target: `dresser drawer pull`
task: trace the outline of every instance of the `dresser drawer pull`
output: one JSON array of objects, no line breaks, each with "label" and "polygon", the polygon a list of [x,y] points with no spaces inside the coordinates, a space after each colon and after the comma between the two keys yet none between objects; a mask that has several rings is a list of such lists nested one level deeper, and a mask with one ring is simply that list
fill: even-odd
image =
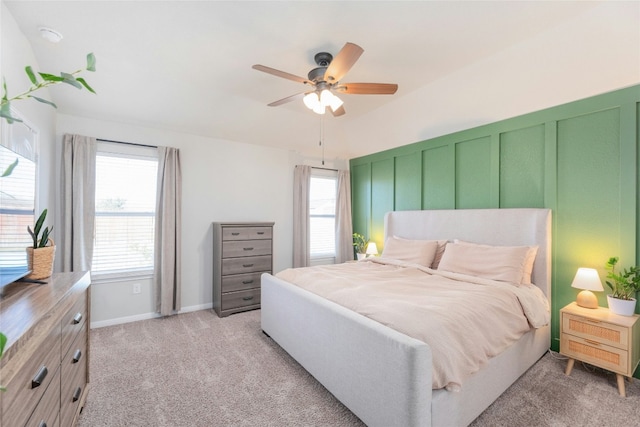
[{"label": "dresser drawer pull", "polygon": [[248,268],[253,266],[254,264],[252,263],[250,264],[243,264],[243,267]]},{"label": "dresser drawer pull", "polygon": [[585,339],[586,342],[592,345],[599,346],[602,344],[600,343],[599,342],[587,339]]},{"label": "dresser drawer pull", "polygon": [[73,364],[78,363],[82,356],[82,353],[80,349],[77,349],[74,354],[72,361]]},{"label": "dresser drawer pull", "polygon": [[232,232],[231,234],[234,236],[237,236],[241,233],[237,232]]},{"label": "dresser drawer pull", "polygon": [[78,401],[80,397],[82,391],[81,387],[77,387],[73,395],[72,400],[74,402]]},{"label": "dresser drawer pull", "polygon": [[42,366],[39,370],[36,375],[32,380],[31,387],[33,389],[38,387],[42,384],[46,377],[48,373],[48,370],[46,366]]},{"label": "dresser drawer pull", "polygon": [[249,301],[253,299],[254,297],[252,296],[248,296],[250,297],[243,297],[244,302],[245,301]]},{"label": "dresser drawer pull", "polygon": [[243,248],[244,251],[251,251],[255,248],[251,247],[247,247],[249,248]]},{"label": "dresser drawer pull", "polygon": [[74,316],[72,324],[79,324],[82,320],[83,316],[82,313],[78,313]]},{"label": "dresser drawer pull", "polygon": [[242,284],[250,284],[254,282],[254,280],[246,280],[242,281]]},{"label": "dresser drawer pull", "polygon": [[258,235],[263,235],[266,233],[264,232],[257,232]]},{"label": "dresser drawer pull", "polygon": [[39,427],[47,427],[47,425],[45,421],[44,420],[40,422]]}]

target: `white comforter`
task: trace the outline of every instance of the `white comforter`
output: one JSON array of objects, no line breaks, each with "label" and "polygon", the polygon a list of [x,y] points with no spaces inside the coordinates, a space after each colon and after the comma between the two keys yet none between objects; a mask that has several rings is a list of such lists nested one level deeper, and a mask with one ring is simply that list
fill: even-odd
[{"label": "white comforter", "polygon": [[456,391],[462,385],[464,378],[477,371],[492,357],[498,354],[531,329],[547,325],[550,319],[549,305],[541,290],[531,285],[517,285],[435,270],[398,261],[375,258],[359,262],[283,270],[276,276],[426,343],[430,346],[433,358],[433,389],[445,388]]}]

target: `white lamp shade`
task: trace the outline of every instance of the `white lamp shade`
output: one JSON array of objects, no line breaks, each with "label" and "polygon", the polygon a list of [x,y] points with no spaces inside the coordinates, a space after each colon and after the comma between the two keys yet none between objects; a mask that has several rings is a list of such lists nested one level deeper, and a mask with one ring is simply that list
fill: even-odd
[{"label": "white lamp shade", "polygon": [[306,107],[310,109],[313,109],[320,103],[319,100],[318,94],[315,92],[310,92],[304,96],[303,101]]},{"label": "white lamp shade", "polygon": [[369,255],[377,255],[378,253],[378,251],[377,246],[375,242],[369,242],[366,250],[366,254]]},{"label": "white lamp shade", "polygon": [[574,288],[593,291],[602,291],[604,290],[598,273],[596,269],[590,268],[579,268],[574,278],[571,286]]}]

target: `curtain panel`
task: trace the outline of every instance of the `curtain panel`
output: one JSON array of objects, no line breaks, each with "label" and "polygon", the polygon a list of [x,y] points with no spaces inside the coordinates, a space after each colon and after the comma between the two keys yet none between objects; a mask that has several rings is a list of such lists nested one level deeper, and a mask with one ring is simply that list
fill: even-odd
[{"label": "curtain panel", "polygon": [[156,309],[163,317],[174,314],[181,309],[181,203],[182,199],[181,184],[181,171],[179,150],[171,147],[158,147],[158,172],[155,226],[154,269],[154,281],[156,293]]},{"label": "curtain panel", "polygon": [[350,172],[347,170],[339,170],[337,176],[337,194],[335,218],[336,259],[335,263],[343,263],[354,259],[352,222],[351,205],[351,193]]},{"label": "curtain panel", "polygon": [[96,174],[96,139],[92,137],[65,134],[63,138],[63,171],[62,196],[63,204],[62,208],[61,259],[63,272],[80,271],[90,270],[93,256],[93,244],[95,225],[95,196]]},{"label": "curtain panel", "polygon": [[294,171],[294,190],[293,231],[293,268],[309,266],[310,262],[309,233],[309,197],[311,177],[311,167],[306,165],[296,165]]}]

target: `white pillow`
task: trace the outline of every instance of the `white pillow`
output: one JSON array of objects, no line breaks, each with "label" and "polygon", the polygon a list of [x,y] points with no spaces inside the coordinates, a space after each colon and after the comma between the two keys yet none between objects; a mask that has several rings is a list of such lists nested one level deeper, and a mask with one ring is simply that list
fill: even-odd
[{"label": "white pillow", "polygon": [[495,280],[518,284],[531,284],[531,275],[538,246],[497,246],[483,245],[466,242],[448,243],[437,270],[447,271]]},{"label": "white pillow", "polygon": [[438,246],[438,241],[432,240],[411,240],[392,237],[388,237],[385,243],[381,257],[383,258],[394,259],[422,265],[427,267],[431,267],[437,252]]}]

